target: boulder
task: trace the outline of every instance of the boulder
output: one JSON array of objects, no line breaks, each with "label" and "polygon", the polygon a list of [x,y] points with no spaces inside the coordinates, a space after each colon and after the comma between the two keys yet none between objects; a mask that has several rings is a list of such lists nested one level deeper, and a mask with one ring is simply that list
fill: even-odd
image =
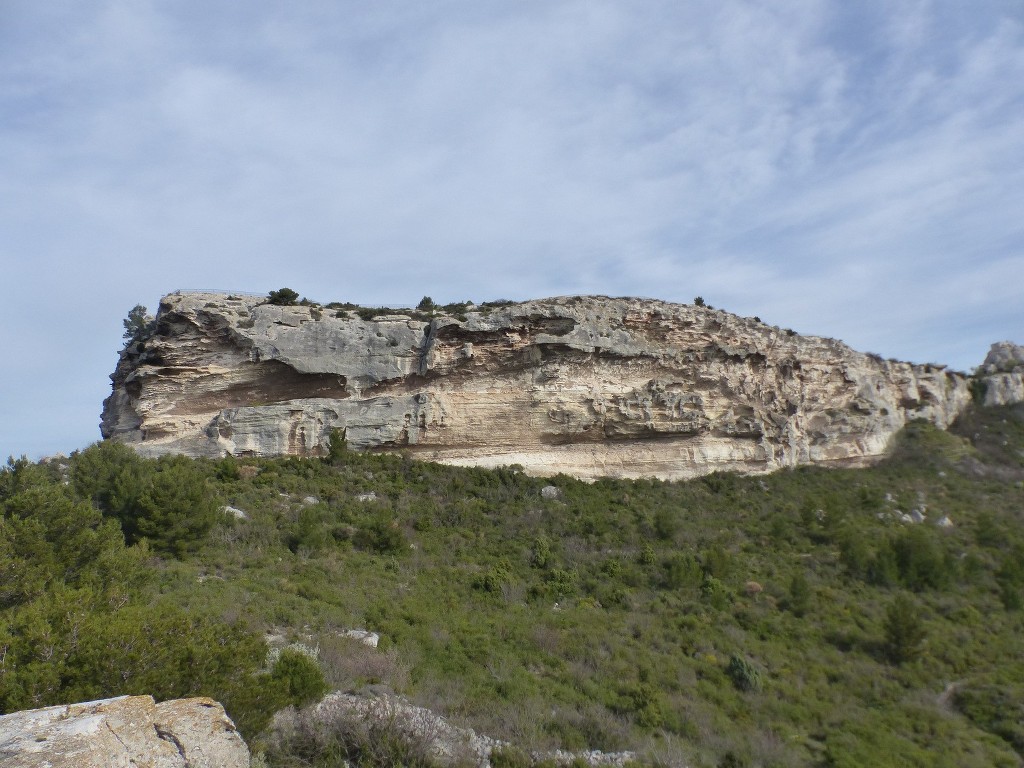
[{"label": "boulder", "polygon": [[1002,372],[1013,372],[1024,368],[1024,347],[1009,341],[993,343],[981,368],[983,373],[988,374]]},{"label": "boulder", "polygon": [[977,373],[981,386],[983,404],[987,406],[998,406],[1014,404],[1024,401],[1024,347],[1008,341],[994,343]]},{"label": "boulder", "polygon": [[248,768],[250,758],[248,748],[219,703],[207,698],[172,700],[157,704],[151,696],[123,696],[116,698],[17,712],[0,717],[0,766],[12,768]]}]

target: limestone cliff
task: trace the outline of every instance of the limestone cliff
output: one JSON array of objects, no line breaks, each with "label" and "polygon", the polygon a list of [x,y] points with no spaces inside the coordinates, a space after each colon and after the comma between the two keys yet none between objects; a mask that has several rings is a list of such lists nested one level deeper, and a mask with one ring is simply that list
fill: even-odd
[{"label": "limestone cliff", "polygon": [[400,450],[422,459],[487,466],[518,464],[537,474],[566,473],[591,479],[598,476],[684,478],[719,470],[761,472],[806,463],[861,465],[881,456],[892,434],[911,418],[925,418],[945,428],[970,400],[967,377],[938,366],[889,361],[854,351],[839,341],[797,334],[714,309],[642,299],[567,297],[472,308],[457,316],[400,312],[364,319],[354,312],[318,306],[276,306],[259,297],[179,292],[163,298],[153,330],[123,350],[102,415],[102,433],[148,456],[174,452],[196,456],[322,454],[332,428],[344,428],[350,448]]},{"label": "limestone cliff", "polygon": [[1006,405],[1024,401],[1024,347],[1008,341],[993,344],[984,362],[978,371],[983,403],[988,406]]}]

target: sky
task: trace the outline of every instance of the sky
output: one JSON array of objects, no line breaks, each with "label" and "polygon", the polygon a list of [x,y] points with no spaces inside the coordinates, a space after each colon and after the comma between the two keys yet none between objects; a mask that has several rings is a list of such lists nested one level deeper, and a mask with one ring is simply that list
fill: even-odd
[{"label": "sky", "polygon": [[992,341],[1024,341],[1024,4],[1018,0],[455,0],[409,1],[0,0],[0,287],[0,457],[68,453],[99,439],[99,415],[122,344],[122,321],[136,303],[155,310],[161,296],[181,288],[265,293],[286,286],[315,301],[411,307],[427,294],[440,303],[587,294],[641,296],[688,303],[698,295],[714,306],[803,333],[842,339],[857,350],[968,371],[981,363]]}]

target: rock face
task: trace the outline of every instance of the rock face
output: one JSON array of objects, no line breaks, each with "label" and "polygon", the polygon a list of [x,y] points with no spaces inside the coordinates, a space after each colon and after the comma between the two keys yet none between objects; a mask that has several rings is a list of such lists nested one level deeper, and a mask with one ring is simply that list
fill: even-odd
[{"label": "rock face", "polygon": [[923,418],[945,428],[971,399],[966,377],[937,366],[893,362],[857,352],[836,340],[800,335],[719,310],[650,300],[570,297],[471,308],[459,316],[402,312],[363,319],[356,313],[317,306],[274,306],[263,298],[203,293],[175,293],[163,298],[154,329],[122,352],[102,418],[102,435],[128,443],[143,455],[182,453],[194,456],[323,454],[332,428],[342,428],[352,449],[405,450],[414,457],[457,464],[491,466],[518,464],[535,474],[565,473],[589,479],[601,476],[686,478],[719,470],[763,472],[806,463],[859,466],[881,456],[891,436],[909,419]]},{"label": "rock face", "polygon": [[[417,707],[394,695],[382,694],[367,698],[339,692],[329,694],[316,704],[300,711],[291,708],[278,712],[270,729],[271,743],[286,744],[297,734],[305,741],[332,738],[339,733],[347,734],[351,740],[374,744],[375,732],[381,730],[409,745],[411,752],[426,761],[442,766],[474,766],[490,768],[492,752],[508,748],[510,744],[455,725],[442,716],[422,707]],[[593,767],[620,768],[637,760],[634,752],[603,752],[594,750],[579,752],[557,751],[531,751],[532,761],[565,766],[581,762]],[[390,748],[384,743],[378,763],[390,763],[394,758],[386,751]]]},{"label": "rock face", "polygon": [[110,768],[116,766],[139,768],[249,768],[249,750],[220,705],[211,699],[201,698],[167,701],[157,705],[150,696],[125,696],[106,700],[18,712],[0,717],[0,764],[6,768]]},{"label": "rock face", "polygon": [[982,376],[983,404],[990,406],[1006,405],[1024,401],[1024,347],[1008,341],[994,343],[978,372]]}]

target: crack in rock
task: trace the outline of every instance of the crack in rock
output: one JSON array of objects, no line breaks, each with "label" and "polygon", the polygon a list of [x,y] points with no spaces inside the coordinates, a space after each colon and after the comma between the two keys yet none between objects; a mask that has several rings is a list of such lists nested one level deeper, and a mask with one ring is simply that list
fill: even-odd
[{"label": "crack in rock", "polygon": [[158,737],[173,744],[177,750],[182,759],[184,768],[189,768],[190,762],[186,754],[185,749],[181,742],[173,732],[166,730],[162,730],[159,725],[154,724],[154,729]]}]

